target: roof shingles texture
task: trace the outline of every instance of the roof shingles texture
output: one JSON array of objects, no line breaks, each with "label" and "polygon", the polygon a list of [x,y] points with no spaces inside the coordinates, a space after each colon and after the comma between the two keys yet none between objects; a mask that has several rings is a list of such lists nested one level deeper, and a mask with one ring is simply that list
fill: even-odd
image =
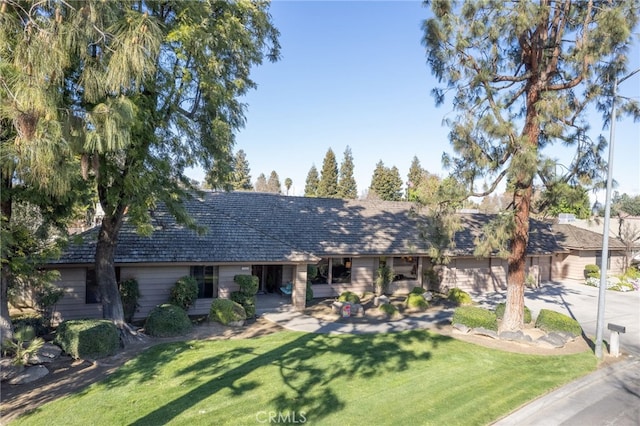
[{"label": "roof shingles texture", "polygon": [[[198,225],[206,228],[206,233],[201,235],[177,223],[161,205],[152,213],[155,232],[150,236],[139,235],[131,224],[126,221],[120,233],[115,258],[115,263],[214,262],[317,262],[320,257],[350,255],[359,256],[426,254],[429,246],[418,234],[420,216],[412,213],[413,204],[405,202],[393,202],[296,197],[248,192],[206,192],[202,199],[195,198],[184,203]],[[475,239],[491,216],[476,214],[462,217],[463,230],[456,235],[456,248],[454,254],[472,256],[475,248]],[[97,230],[93,229],[83,234],[84,244],[70,246],[57,263],[91,263],[94,259]],[[546,224],[532,221],[529,252],[540,254],[561,250]]]}]

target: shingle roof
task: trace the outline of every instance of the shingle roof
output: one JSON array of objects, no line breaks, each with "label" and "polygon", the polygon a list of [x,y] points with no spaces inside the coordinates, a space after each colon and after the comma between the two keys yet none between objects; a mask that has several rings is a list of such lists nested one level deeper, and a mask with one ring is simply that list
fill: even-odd
[{"label": "shingle roof", "polygon": [[[553,229],[556,234],[559,241],[562,246],[568,249],[593,250],[602,250],[603,236],[602,234],[569,224],[554,224]],[[624,250],[625,248],[624,244],[619,240],[610,237],[608,242],[610,250]]]},{"label": "shingle roof", "polygon": [[[211,262],[316,262],[319,258],[335,255],[389,255],[428,254],[428,245],[420,236],[418,230],[419,216],[413,213],[413,203],[297,197],[249,192],[206,192],[202,198],[186,201],[185,206],[196,222],[207,230],[203,236],[177,223],[168,212],[160,206],[152,213],[154,233],[148,237],[139,235],[131,224],[124,221],[114,259],[116,263]],[[464,229],[456,234],[455,255],[473,255],[475,237],[482,232],[482,226],[492,218],[488,215],[463,215]],[[91,263],[94,259],[97,228],[83,234],[84,244],[70,246],[56,263]],[[546,224],[532,220],[529,254],[543,254],[561,250]]]}]

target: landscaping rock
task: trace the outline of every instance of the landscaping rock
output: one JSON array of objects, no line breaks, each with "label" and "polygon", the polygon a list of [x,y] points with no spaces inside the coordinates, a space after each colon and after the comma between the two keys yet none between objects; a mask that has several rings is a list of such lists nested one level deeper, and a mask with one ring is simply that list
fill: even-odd
[{"label": "landscaping rock", "polygon": [[352,304],[351,307],[351,315],[354,316],[360,317],[364,317],[365,313],[365,311],[362,305],[360,304]]},{"label": "landscaping rock", "polygon": [[550,333],[549,335],[543,336],[536,340],[536,343],[538,346],[550,348],[561,348],[565,346],[565,340],[561,336],[556,333]]},{"label": "landscaping rock", "polygon": [[560,336],[565,342],[566,343],[575,341],[577,337],[574,334],[562,331],[557,331],[559,332],[552,332],[548,334],[552,335],[551,334]]},{"label": "landscaping rock", "polygon": [[532,342],[532,338],[521,331],[514,331],[516,332],[509,331],[505,331],[501,333],[500,332],[499,337],[500,339],[504,340],[520,342]]},{"label": "landscaping rock", "polygon": [[233,327],[242,327],[245,323],[245,321],[243,320],[239,320],[237,321],[230,321],[228,324],[228,326]]},{"label": "landscaping rock", "polygon": [[58,346],[47,342],[43,346],[38,352],[29,358],[28,363],[34,365],[48,363],[52,362],[56,359],[61,355],[62,349]]},{"label": "landscaping rock", "polygon": [[10,380],[19,374],[24,370],[24,366],[20,365],[15,365],[12,363],[13,359],[11,358],[2,358],[0,361],[0,381],[5,381]]},{"label": "landscaping rock", "polygon": [[334,313],[341,314],[342,312],[342,307],[349,302],[344,302],[334,301],[331,306],[333,314]]},{"label": "landscaping rock", "polygon": [[452,325],[453,329],[458,332],[464,334],[468,334],[471,330],[469,327],[463,324],[456,323]]},{"label": "landscaping rock", "polygon": [[483,327],[477,327],[479,328],[474,328],[471,332],[473,334],[482,336],[489,337],[493,339],[498,339],[498,335],[495,331],[487,329]]},{"label": "landscaping rock", "polygon": [[429,302],[433,300],[433,294],[429,291],[425,291],[427,292],[423,293],[423,296],[426,301]]},{"label": "landscaping rock", "polygon": [[9,380],[9,384],[16,385],[25,384],[30,383],[39,379],[49,374],[49,370],[41,364],[36,366],[28,367],[21,373]]},{"label": "landscaping rock", "polygon": [[390,303],[390,298],[384,295],[382,295],[374,298],[374,305],[377,307],[384,304]]}]

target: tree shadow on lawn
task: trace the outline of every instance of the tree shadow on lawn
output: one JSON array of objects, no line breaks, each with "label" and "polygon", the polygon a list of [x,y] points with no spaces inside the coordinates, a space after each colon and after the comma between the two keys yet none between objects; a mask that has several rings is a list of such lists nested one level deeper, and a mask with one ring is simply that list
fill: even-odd
[{"label": "tree shadow on lawn", "polygon": [[[337,336],[309,333],[303,334],[289,342],[263,353],[259,345],[232,350],[206,358],[174,373],[178,375],[197,375],[204,380],[194,389],[135,421],[131,425],[164,424],[200,402],[225,389],[231,390],[233,395],[238,397],[265,384],[254,381],[237,382],[258,368],[274,365],[278,367],[284,388],[270,400],[279,412],[305,412],[306,418],[316,420],[345,408],[345,403],[330,385],[335,380],[341,378],[370,377],[384,373],[405,371],[413,361],[431,359],[431,352],[427,349],[435,349],[441,343],[452,338],[422,331],[368,335],[346,335]],[[253,358],[230,369],[229,363],[246,354],[256,354]],[[405,347],[415,342],[432,343],[421,347],[420,352]],[[329,362],[317,357],[330,357],[337,356],[338,362]],[[153,371],[144,373],[144,377],[153,377]],[[259,343],[261,338],[247,343]]]}]

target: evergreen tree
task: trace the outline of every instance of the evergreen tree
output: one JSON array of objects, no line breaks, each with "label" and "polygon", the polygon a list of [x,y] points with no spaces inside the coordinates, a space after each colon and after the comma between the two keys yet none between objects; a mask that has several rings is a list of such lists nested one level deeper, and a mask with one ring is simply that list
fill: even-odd
[{"label": "evergreen tree", "polygon": [[415,192],[420,185],[426,172],[421,166],[420,162],[417,156],[414,156],[407,176],[407,180],[406,184],[407,188],[407,200],[411,201],[415,201],[416,197]]},{"label": "evergreen tree", "polygon": [[240,190],[249,191],[253,190],[253,186],[251,182],[250,167],[244,151],[241,148],[234,157],[233,165],[232,186],[234,190]]},{"label": "evergreen tree", "polygon": [[335,155],[331,148],[329,148],[325,156],[318,186],[317,193],[317,197],[333,198],[337,198],[338,176],[338,168]]},{"label": "evergreen tree", "polygon": [[402,198],[402,180],[400,176],[399,171],[396,166],[389,168],[385,167],[381,159],[376,165],[372,178],[369,194],[370,197],[374,197],[386,201],[400,201]]},{"label": "evergreen tree", "polygon": [[255,183],[255,191],[258,192],[270,192],[266,177],[264,173],[261,173],[258,177]]},{"label": "evergreen tree", "polygon": [[305,187],[304,196],[307,197],[317,197],[318,195],[319,175],[316,166],[313,164],[308,173],[305,183]]},{"label": "evergreen tree", "polygon": [[[506,179],[507,191],[513,195],[510,211],[488,229],[484,237],[500,250],[508,253],[506,310],[500,330],[519,330],[523,325],[525,271],[534,178],[544,176],[539,167],[547,162],[542,150],[557,141],[574,148],[577,154],[567,169],[583,181],[592,180],[602,165],[601,143],[591,143],[582,137],[590,121],[585,119],[589,107],[595,105],[608,123],[615,81],[626,73],[633,30],[640,15],[638,2],[551,1],[529,2],[489,2],[468,0],[460,3],[441,1],[430,3],[433,14],[424,24],[426,49],[431,70],[444,87],[434,89],[436,104],[443,104],[445,93],[453,92],[453,106],[460,114],[450,121],[451,132],[449,136],[455,155],[444,157],[444,165],[451,167],[453,175],[467,187],[471,196],[484,196],[492,192]],[[620,97],[615,101],[622,104],[620,111],[640,111],[637,101]],[[486,190],[475,190],[475,184],[489,178]],[[490,245],[478,244],[488,250]]]},{"label": "evergreen tree", "polygon": [[340,166],[339,179],[337,191],[337,197],[345,199],[356,199],[358,194],[357,191],[357,185],[353,174],[354,172],[354,166],[352,153],[350,148],[348,145],[345,150],[343,160]]},{"label": "evergreen tree", "polygon": [[279,178],[278,173],[277,175],[276,171],[272,171],[266,185],[267,185],[267,192],[281,194],[282,192],[281,184]]}]

